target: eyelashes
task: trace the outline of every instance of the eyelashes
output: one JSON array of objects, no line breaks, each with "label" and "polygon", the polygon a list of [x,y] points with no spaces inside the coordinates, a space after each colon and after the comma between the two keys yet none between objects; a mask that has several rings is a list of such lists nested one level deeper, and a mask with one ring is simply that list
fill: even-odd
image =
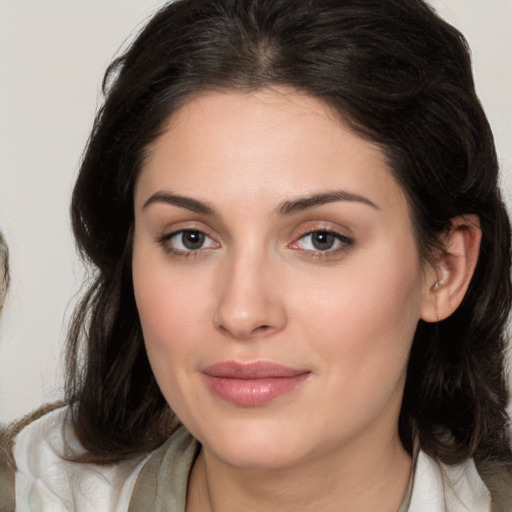
[{"label": "eyelashes", "polygon": [[[330,258],[335,257],[346,250],[354,244],[354,240],[347,236],[332,229],[314,229],[303,234],[287,247],[299,251],[306,256]],[[221,244],[215,240],[203,231],[198,229],[182,229],[164,235],[158,238],[157,242],[161,245],[165,252],[177,258],[182,258],[197,257],[208,253],[221,247]]]},{"label": "eyelashes", "polygon": [[157,241],[167,253],[171,254],[177,257],[182,257],[197,256],[202,251],[219,248],[220,244],[207,235],[205,232],[197,229],[184,229],[164,235],[157,240]]},{"label": "eyelashes", "polygon": [[337,254],[341,251],[344,250],[353,245],[354,240],[334,230],[318,229],[320,230],[313,230],[303,235],[295,242],[291,246],[292,248],[301,250],[306,252],[315,253],[318,255],[330,255],[333,253]]}]

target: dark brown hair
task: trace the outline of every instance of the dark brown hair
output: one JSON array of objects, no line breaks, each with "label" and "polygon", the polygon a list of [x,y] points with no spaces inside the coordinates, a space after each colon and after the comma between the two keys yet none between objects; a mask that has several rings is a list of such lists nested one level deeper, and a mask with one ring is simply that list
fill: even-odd
[{"label": "dark brown hair", "polygon": [[451,465],[474,457],[482,473],[510,474],[511,456],[506,408],[508,396],[504,371],[505,325],[511,302],[510,262],[510,224],[498,189],[498,167],[491,130],[475,92],[467,43],[459,32],[441,19],[421,0],[178,0],[164,7],[149,22],[127,50],[109,66],[104,82],[104,103],[97,115],[73,194],[72,211],[73,228],[80,252],[95,268],[93,279],[76,313],[69,333],[67,390],[77,434],[93,460],[108,462],[158,447],[176,424],[153,376],[146,354],[132,288],[131,253],[133,218],[133,190],[149,144],[160,134],[164,122],[186,100],[206,90],[250,90],[278,84],[306,92],[338,111],[356,132],[379,145],[387,156],[392,170],[408,197],[420,253],[427,260],[454,216],[478,214],[483,235],[478,265],[464,301],[451,317],[434,325],[419,321],[412,348],[399,427],[401,440],[409,452],[416,437],[425,452]]}]

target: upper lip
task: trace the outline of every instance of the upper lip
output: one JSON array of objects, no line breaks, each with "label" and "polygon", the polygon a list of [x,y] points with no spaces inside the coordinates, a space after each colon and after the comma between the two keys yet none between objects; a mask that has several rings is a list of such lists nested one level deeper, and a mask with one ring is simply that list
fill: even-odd
[{"label": "upper lip", "polygon": [[246,363],[242,363],[234,361],[223,361],[204,368],[202,372],[209,376],[222,378],[245,379],[282,378],[293,377],[310,372],[307,370],[289,367],[274,362],[260,361]]}]

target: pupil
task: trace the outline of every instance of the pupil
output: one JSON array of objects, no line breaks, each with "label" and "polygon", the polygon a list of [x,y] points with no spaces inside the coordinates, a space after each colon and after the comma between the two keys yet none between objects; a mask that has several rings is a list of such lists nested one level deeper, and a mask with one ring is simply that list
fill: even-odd
[{"label": "pupil", "polygon": [[184,246],[188,249],[199,249],[203,245],[205,236],[204,233],[197,231],[185,231],[182,235],[182,242]]},{"label": "pupil", "polygon": [[332,248],[335,242],[335,238],[333,234],[328,232],[317,232],[313,233],[312,240],[313,246],[318,250],[327,250]]}]

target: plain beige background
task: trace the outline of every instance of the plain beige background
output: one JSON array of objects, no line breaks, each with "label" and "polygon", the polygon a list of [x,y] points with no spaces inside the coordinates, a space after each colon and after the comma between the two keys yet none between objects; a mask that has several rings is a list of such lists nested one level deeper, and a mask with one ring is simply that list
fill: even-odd
[{"label": "plain beige background", "polygon": [[[128,36],[163,1],[151,0],[0,0],[0,225],[9,243],[11,254],[12,285],[0,327],[0,423],[12,420],[47,402],[60,398],[62,389],[61,353],[67,323],[84,272],[75,254],[70,231],[68,210],[72,185],[98,102],[101,78],[105,68]],[[503,188],[511,211],[512,203],[512,66],[509,62],[512,48],[512,0],[432,0],[442,16],[462,30],[472,47],[477,88],[494,130],[503,173]]]}]

